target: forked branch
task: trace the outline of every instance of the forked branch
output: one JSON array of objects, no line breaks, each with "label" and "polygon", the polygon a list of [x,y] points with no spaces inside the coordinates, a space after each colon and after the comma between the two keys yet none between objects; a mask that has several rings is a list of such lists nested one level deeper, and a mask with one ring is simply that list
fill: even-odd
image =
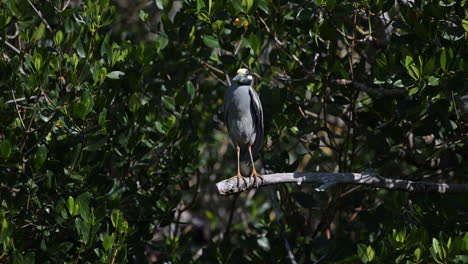
[{"label": "forked branch", "polygon": [[253,179],[246,178],[246,183],[243,181],[238,182],[237,178],[228,179],[221,181],[216,184],[220,195],[229,195],[245,191],[258,187],[276,184],[289,183],[295,183],[299,185],[303,183],[317,183],[321,185],[315,190],[323,191],[337,184],[365,185],[370,187],[418,193],[438,193],[442,194],[457,193],[468,191],[468,184],[451,184],[414,181],[386,178],[381,176],[376,173],[323,173],[298,172],[294,173],[280,173],[263,175],[264,181],[258,180],[260,182],[254,183]]}]

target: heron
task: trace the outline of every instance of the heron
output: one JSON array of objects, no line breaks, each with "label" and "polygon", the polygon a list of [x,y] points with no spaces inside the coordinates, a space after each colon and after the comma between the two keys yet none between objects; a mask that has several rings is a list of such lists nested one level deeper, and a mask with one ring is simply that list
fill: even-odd
[{"label": "heron", "polygon": [[264,181],[263,177],[256,171],[254,162],[262,148],[264,136],[263,113],[262,105],[259,97],[253,86],[254,78],[248,69],[241,68],[237,71],[237,75],[232,80],[232,84],[226,91],[224,99],[224,117],[228,130],[229,136],[233,143],[237,151],[237,175],[233,177],[238,179],[237,186],[238,186],[241,178],[247,186],[246,179],[240,174],[240,162],[241,160],[248,165],[251,164],[252,168],[249,178],[249,182],[253,177],[254,183],[258,188],[257,177]]}]

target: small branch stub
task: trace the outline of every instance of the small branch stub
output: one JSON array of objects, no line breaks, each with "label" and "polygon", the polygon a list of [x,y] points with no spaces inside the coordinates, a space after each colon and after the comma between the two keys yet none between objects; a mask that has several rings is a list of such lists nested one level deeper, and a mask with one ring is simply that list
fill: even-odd
[{"label": "small branch stub", "polygon": [[254,182],[253,178],[245,178],[245,182],[236,178],[227,179],[216,183],[220,195],[229,195],[249,190],[254,188],[276,184],[289,183],[295,183],[299,185],[303,183],[318,183],[321,185],[315,190],[323,191],[337,184],[342,184],[363,185],[371,187],[419,193],[438,193],[442,194],[468,192],[468,184],[450,184],[412,181],[387,178],[382,177],[376,173],[319,173],[298,172],[294,173],[281,173],[261,175],[265,180],[257,179],[258,182]]}]

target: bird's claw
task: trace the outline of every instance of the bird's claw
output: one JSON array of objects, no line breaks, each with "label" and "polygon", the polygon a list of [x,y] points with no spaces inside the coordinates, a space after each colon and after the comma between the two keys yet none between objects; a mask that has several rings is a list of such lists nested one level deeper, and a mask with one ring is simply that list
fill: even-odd
[{"label": "bird's claw", "polygon": [[264,182],[264,178],[260,174],[255,171],[253,171],[249,177],[249,184],[251,180],[253,177],[254,184],[257,189],[259,186],[259,181],[258,183],[257,178],[260,178],[262,184]]},{"label": "bird's claw", "polygon": [[240,174],[237,174],[237,175],[230,178],[228,179],[230,180],[236,178],[237,178],[237,188],[240,188],[240,179],[244,180],[243,181],[245,186],[248,186],[247,180]]}]

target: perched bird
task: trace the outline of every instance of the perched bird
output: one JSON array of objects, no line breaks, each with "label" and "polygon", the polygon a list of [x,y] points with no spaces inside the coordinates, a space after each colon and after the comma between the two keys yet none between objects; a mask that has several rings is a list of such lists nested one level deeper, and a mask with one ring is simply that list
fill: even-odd
[{"label": "perched bird", "polygon": [[246,183],[245,179],[240,172],[240,159],[248,165],[252,164],[252,171],[249,178],[253,178],[255,184],[258,177],[263,181],[263,177],[255,170],[254,162],[262,148],[264,136],[263,115],[263,111],[260,99],[253,86],[253,77],[248,69],[242,68],[237,71],[237,75],[232,79],[232,84],[226,91],[224,99],[224,116],[230,137],[237,151],[237,175],[232,178],[237,177],[238,179],[237,186],[241,178]]}]

